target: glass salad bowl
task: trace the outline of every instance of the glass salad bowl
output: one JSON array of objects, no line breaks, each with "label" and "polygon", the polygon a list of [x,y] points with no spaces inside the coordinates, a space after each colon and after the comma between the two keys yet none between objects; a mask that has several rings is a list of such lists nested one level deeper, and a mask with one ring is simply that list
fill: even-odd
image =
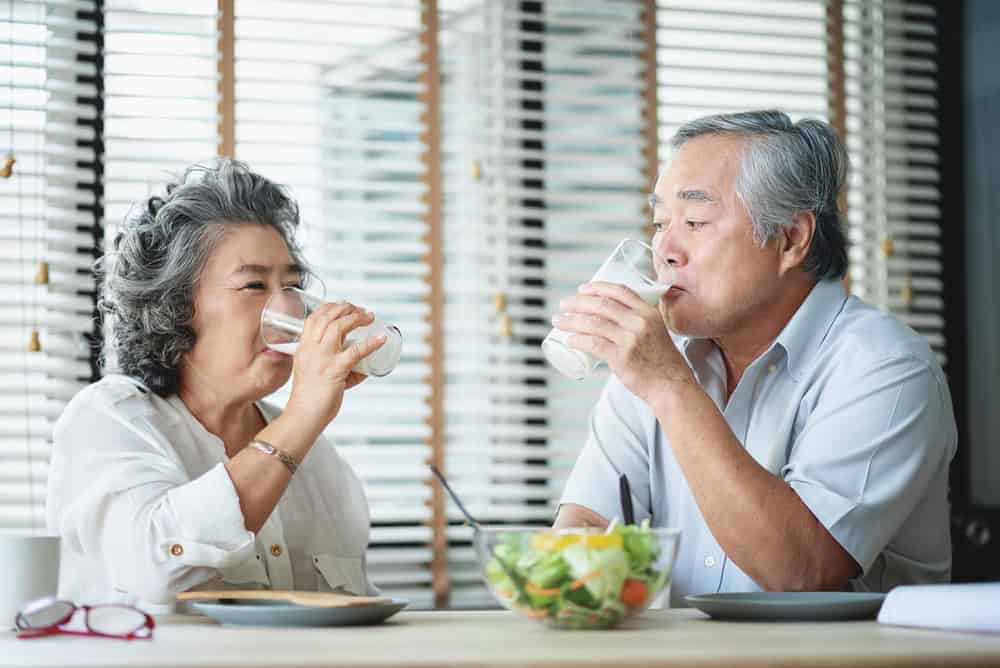
[{"label": "glass salad bowl", "polygon": [[667,528],[653,529],[644,525],[612,525],[608,530],[588,529],[553,530],[521,527],[514,528],[481,526],[475,533],[476,550],[483,575],[488,587],[501,605],[525,617],[537,620],[555,628],[572,629],[609,629],[642,612],[661,599],[669,584],[680,540],[680,530]]}]

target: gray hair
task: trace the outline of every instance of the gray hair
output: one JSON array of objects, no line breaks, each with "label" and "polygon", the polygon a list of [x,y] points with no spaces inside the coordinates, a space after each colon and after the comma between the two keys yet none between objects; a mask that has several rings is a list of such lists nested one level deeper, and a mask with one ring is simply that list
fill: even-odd
[{"label": "gray hair", "polygon": [[752,219],[755,240],[763,245],[783,228],[791,225],[796,214],[813,213],[816,219],[815,232],[802,268],[818,280],[843,277],[847,268],[847,244],[837,198],[845,183],[849,160],[846,150],[833,128],[820,120],[804,119],[794,124],[786,113],[774,110],[706,116],[689,122],[680,127],[669,143],[672,154],[691,139],[708,134],[729,134],[743,137],[747,140],[735,186],[736,192]]},{"label": "gray hair", "polygon": [[251,171],[245,163],[229,159],[190,165],[175,182],[167,184],[165,197],[151,196],[130,212],[115,239],[112,252],[97,261],[96,269],[104,284],[98,307],[112,318],[112,345],[121,372],[139,380],[161,397],[177,393],[183,356],[192,349],[196,339],[193,327],[195,286],[208,259],[230,225],[257,225],[273,227],[286,243],[293,262],[308,271],[294,237],[299,221],[299,208],[286,189]]}]

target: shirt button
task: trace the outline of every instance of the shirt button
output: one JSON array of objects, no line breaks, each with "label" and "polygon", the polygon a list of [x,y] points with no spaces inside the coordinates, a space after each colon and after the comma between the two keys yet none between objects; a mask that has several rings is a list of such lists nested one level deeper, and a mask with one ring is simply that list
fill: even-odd
[{"label": "shirt button", "polygon": [[772,363],[768,367],[768,373],[771,374],[775,372],[777,368],[777,365]]},{"label": "shirt button", "polygon": [[174,557],[178,557],[182,556],[184,552],[183,547],[179,544],[173,544],[170,548],[170,554],[174,556]]},{"label": "shirt button", "polygon": [[707,556],[704,561],[704,563],[705,567],[709,568],[714,567],[714,566],[716,562],[715,558],[712,556]]},{"label": "shirt button", "polygon": [[278,544],[274,544],[270,547],[270,551],[273,557],[280,557],[283,551],[281,546]]}]

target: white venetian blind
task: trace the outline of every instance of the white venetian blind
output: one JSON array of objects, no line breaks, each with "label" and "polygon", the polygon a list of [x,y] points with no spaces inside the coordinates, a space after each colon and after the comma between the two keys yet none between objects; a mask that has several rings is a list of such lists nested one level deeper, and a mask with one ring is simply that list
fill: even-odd
[{"label": "white venetian blind", "polygon": [[[545,363],[539,348],[559,299],[575,292],[622,238],[640,236],[644,222],[641,3],[637,2],[506,2],[442,3],[443,138],[445,205],[445,452],[449,477],[474,514],[489,523],[550,525],[569,470],[586,438],[586,417],[608,375],[603,371],[584,383],[565,379]],[[449,505],[449,572],[452,606],[488,604],[472,549],[470,528],[463,526],[457,509]]]},{"label": "white venetian blind", "polygon": [[104,200],[106,241],[110,244],[118,226],[131,208],[153,193],[162,193],[162,186],[190,163],[214,159],[219,141],[218,93],[217,88],[218,56],[217,0],[104,0],[105,31],[104,122],[105,157]]},{"label": "white venetian blind", "polygon": [[39,532],[45,529],[44,504],[53,423],[69,399],[92,377],[86,336],[91,333],[94,283],[91,270],[95,214],[96,24],[93,2],[18,1],[0,4],[0,163],[5,168],[0,183],[0,531]]},{"label": "white venetian blind", "polygon": [[403,356],[399,367],[387,378],[372,379],[347,394],[342,411],[328,430],[339,452],[362,477],[369,502],[372,525],[368,562],[371,578],[385,593],[409,598],[413,607],[431,606],[431,514],[427,462],[430,456],[428,331],[428,251],[423,154],[422,94],[419,32],[421,25],[419,0],[368,2],[238,0],[235,4],[236,100],[235,155],[261,174],[289,186],[301,207],[303,225],[300,236],[306,257],[324,283],[327,299],[360,302],[403,331]]},{"label": "white venetian blind", "polygon": [[926,337],[942,359],[945,344],[942,289],[938,107],[938,83],[935,9],[928,3],[893,0],[844,0],[844,36],[848,146],[853,166],[849,187],[850,271],[852,290],[867,301],[889,310]]},{"label": "white venetian blind", "polygon": [[766,0],[751,2],[740,0],[657,0],[658,117],[661,144],[660,159],[666,159],[665,144],[682,123],[709,114],[776,108],[786,112],[795,120],[804,117],[827,119],[827,48],[824,0]]}]

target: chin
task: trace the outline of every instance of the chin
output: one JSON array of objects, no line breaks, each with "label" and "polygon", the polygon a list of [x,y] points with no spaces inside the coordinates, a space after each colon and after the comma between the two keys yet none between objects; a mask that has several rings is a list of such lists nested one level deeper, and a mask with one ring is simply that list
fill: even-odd
[{"label": "chin", "polygon": [[691,338],[709,338],[715,335],[708,323],[702,319],[689,317],[682,313],[672,312],[668,312],[665,322],[669,331],[676,335]]},{"label": "chin", "polygon": [[274,393],[286,384],[291,376],[291,367],[284,369],[274,369],[271,373],[258,375],[257,384],[264,396]]}]

